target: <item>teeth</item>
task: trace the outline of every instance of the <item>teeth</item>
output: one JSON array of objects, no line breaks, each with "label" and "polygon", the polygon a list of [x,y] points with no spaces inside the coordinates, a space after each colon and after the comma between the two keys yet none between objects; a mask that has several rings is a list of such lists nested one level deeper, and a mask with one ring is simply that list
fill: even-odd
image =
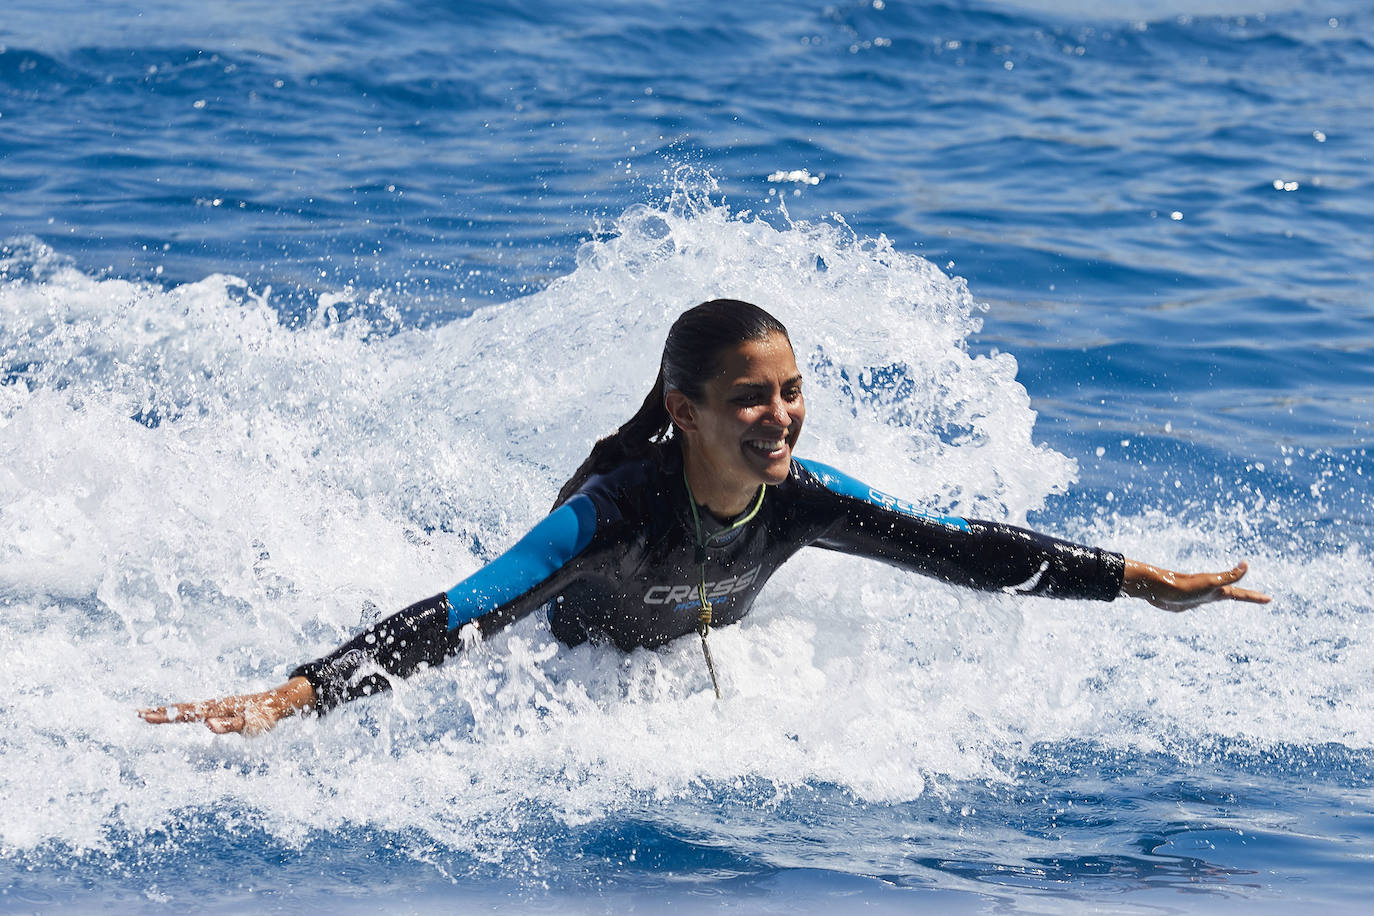
[{"label": "teeth", "polygon": [[778,439],[776,440],[749,440],[747,444],[757,449],[767,452],[773,452],[781,450],[785,447],[785,439]]}]

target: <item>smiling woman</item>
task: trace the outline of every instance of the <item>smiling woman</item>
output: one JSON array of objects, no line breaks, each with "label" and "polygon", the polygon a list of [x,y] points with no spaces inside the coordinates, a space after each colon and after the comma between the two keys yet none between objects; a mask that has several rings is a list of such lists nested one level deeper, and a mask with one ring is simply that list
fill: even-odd
[{"label": "smiling woman", "polygon": [[592,639],[613,642],[623,649],[655,647],[697,631],[715,684],[707,638],[710,626],[735,623],[748,611],[767,579],[798,549],[813,546],[864,556],[963,586],[1041,596],[1105,600],[1128,594],[1174,612],[1222,598],[1263,604],[1269,597],[1233,585],[1246,573],[1245,563],[1220,574],[1180,574],[998,522],[927,515],[828,466],[792,456],[806,414],[801,380],[787,328],[757,305],[719,298],[684,312],[671,327],[655,385],[636,415],[597,445],[561,491],[552,511],[506,553],[450,590],[425,599],[370,627],[329,655],[295,668],[286,684],[262,693],[140,710],[147,722],[203,721],[215,732],[262,732],[299,709],[327,710],[345,701],[387,689],[390,677],[403,677],[460,651],[470,635],[490,633],[545,605],[553,634],[570,646]]},{"label": "smiling woman", "polygon": [[665,405],[675,427],[684,433],[684,454],[689,480],[702,505],[718,516],[729,517],[744,511],[754,486],[783,483],[789,473],[792,450],[800,434],[805,415],[800,375],[790,343],[784,333],[774,331],[763,339],[745,341],[719,354],[719,369],[704,387],[703,397],[696,401],[678,388],[665,393]]}]

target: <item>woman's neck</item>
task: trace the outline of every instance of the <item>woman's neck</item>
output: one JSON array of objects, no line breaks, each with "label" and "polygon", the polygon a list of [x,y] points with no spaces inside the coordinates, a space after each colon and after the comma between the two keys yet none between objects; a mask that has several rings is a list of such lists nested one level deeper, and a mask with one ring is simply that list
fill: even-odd
[{"label": "woman's neck", "polygon": [[757,497],[760,484],[756,482],[743,482],[731,481],[690,448],[690,443],[684,438],[681,447],[685,474],[694,500],[719,519],[725,520],[733,518],[748,510]]}]

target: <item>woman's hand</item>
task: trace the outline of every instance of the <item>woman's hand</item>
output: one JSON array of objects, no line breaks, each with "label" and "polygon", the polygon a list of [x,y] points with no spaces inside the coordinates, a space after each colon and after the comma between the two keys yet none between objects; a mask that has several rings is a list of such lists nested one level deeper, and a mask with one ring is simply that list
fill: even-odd
[{"label": "woman's hand", "polygon": [[251,735],[261,734],[273,728],[281,720],[315,704],[315,692],[309,681],[302,677],[294,677],[284,684],[267,691],[192,703],[140,709],[137,714],[145,721],[152,724],[162,724],[178,722],[203,722],[212,731],[218,734],[235,732]]},{"label": "woman's hand", "polygon": [[1246,574],[1248,567],[1243,561],[1229,571],[1217,573],[1180,573],[1127,559],[1121,593],[1125,595],[1140,598],[1159,608],[1173,612],[1180,612],[1212,601],[1231,600],[1261,604],[1270,603],[1271,597],[1263,593],[1236,587],[1235,583]]}]

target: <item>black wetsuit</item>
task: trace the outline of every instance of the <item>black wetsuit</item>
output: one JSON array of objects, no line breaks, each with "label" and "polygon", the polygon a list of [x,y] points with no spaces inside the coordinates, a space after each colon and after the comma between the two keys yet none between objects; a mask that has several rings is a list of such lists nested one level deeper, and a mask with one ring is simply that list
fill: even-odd
[{"label": "black wetsuit", "polygon": [[461,648],[460,631],[470,622],[487,634],[546,604],[553,634],[571,646],[590,639],[611,641],[623,649],[658,646],[696,630],[702,581],[714,625],[735,623],[747,612],[767,579],[801,547],[815,546],[868,557],[966,587],[1069,598],[1111,600],[1119,593],[1125,564],[1122,555],[1063,541],[1002,523],[931,516],[820,463],[794,459],[787,480],[767,489],[756,516],[724,538],[709,539],[710,532],[726,528],[702,509],[698,513],[706,540],[704,576],[698,562],[699,543],[677,448],[669,444],[659,454],[590,478],[573,497],[547,516],[510,550],[450,590],[417,603],[372,626],[329,655],[294,669],[314,686],[319,710],[389,687],[388,676],[407,676],[423,664],[436,665]]}]

